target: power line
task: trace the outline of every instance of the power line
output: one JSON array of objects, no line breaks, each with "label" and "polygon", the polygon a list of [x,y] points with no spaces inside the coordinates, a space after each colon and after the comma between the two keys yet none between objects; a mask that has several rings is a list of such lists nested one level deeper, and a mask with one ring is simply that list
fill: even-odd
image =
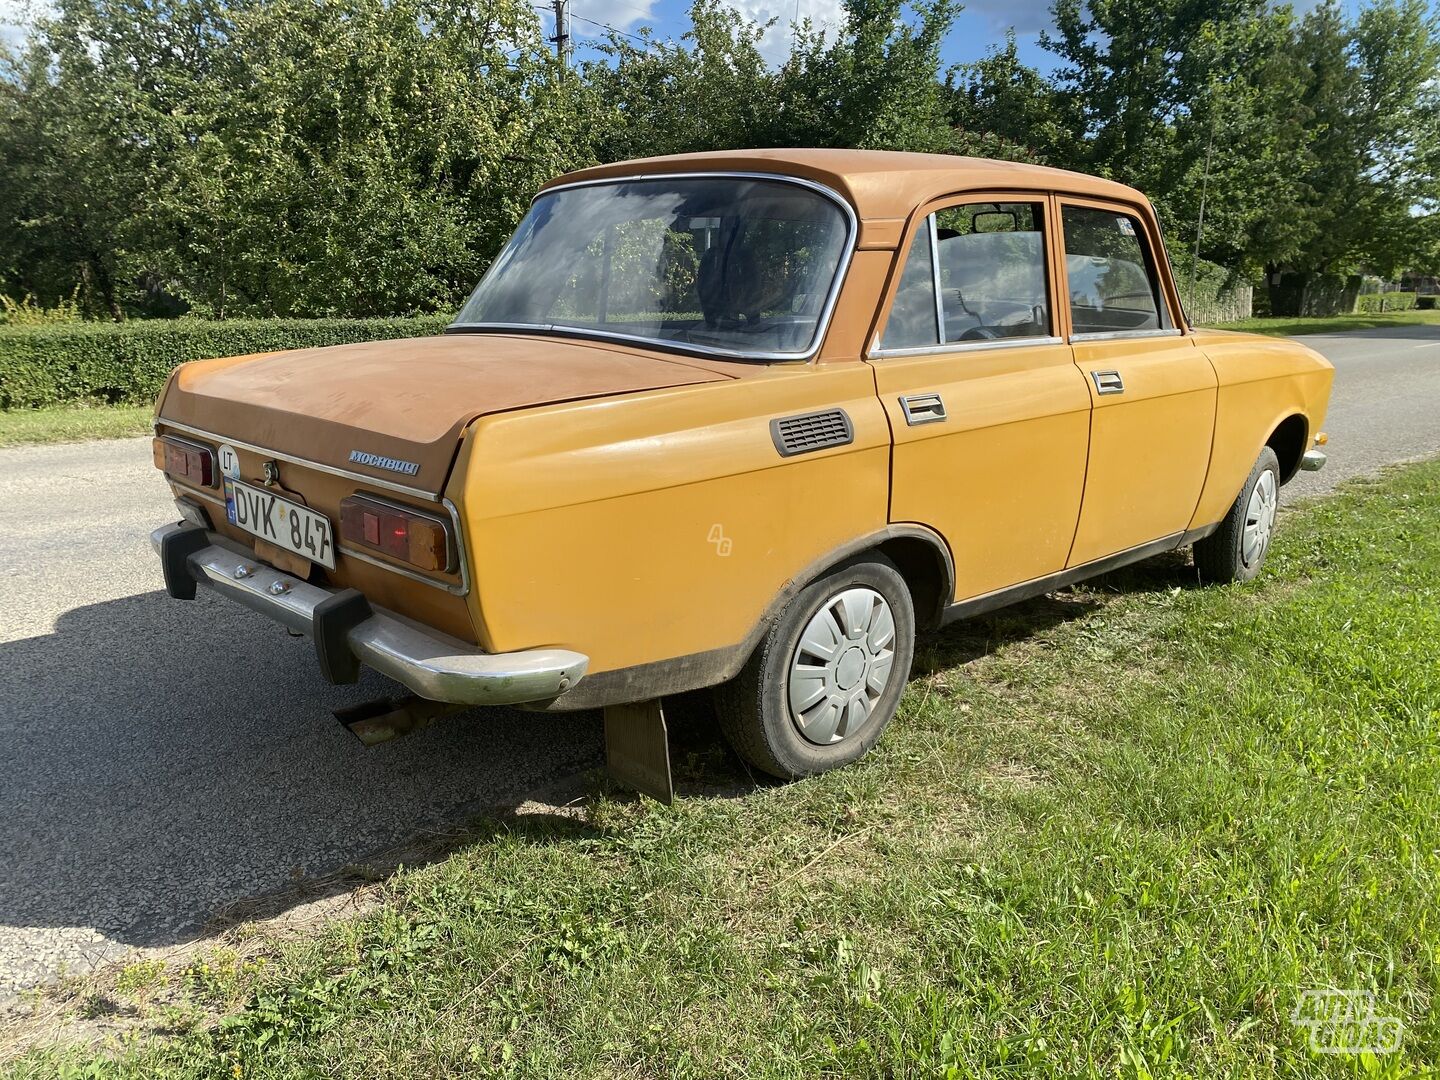
[{"label": "power line", "polygon": [[648,45],[652,42],[646,37],[622,30],[605,23],[572,14],[570,18],[595,26]]},{"label": "power line", "polygon": [[[565,18],[569,21],[579,21],[631,39],[648,46],[654,44],[652,40],[641,35],[626,31],[609,24],[577,15],[569,11],[567,7],[569,0],[555,0],[551,6],[536,4],[532,6],[538,11],[556,16],[561,8],[565,8]],[[565,32],[567,41],[574,36],[567,26]],[[552,37],[548,40],[555,41],[556,37]],[[559,32],[557,23],[557,37]],[[631,7],[635,5],[624,5]]]}]

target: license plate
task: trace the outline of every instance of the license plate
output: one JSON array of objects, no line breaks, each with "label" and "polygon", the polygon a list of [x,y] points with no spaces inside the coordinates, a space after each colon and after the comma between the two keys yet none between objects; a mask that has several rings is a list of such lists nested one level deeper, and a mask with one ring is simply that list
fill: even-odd
[{"label": "license plate", "polygon": [[281,497],[270,491],[226,478],[224,488],[227,517],[231,524],[280,548],[331,569],[335,568],[332,524],[327,518],[298,503]]}]

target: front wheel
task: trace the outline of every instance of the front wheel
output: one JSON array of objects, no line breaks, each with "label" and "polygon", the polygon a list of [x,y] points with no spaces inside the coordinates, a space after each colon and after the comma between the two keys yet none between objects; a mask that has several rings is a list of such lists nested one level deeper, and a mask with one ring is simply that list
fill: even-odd
[{"label": "front wheel", "polygon": [[1278,457],[1268,445],[1262,451],[1246,482],[1219,528],[1212,534],[1194,544],[1194,561],[1203,582],[1219,584],[1250,581],[1258,575],[1268,551],[1276,517],[1280,486]]},{"label": "front wheel", "polygon": [[736,752],[753,767],[785,780],[822,773],[855,761],[872,747],[895,713],[914,658],[915,618],[910,593],[894,564],[876,553],[843,564],[802,590],[783,609],[737,678],[715,690],[721,727]]}]

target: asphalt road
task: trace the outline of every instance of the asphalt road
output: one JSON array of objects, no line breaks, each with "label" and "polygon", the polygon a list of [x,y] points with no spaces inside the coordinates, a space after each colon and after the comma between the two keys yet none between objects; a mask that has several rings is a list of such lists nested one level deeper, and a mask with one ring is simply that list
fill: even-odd
[{"label": "asphalt road", "polygon": [[[0,837],[0,996],[64,970],[75,972],[135,948],[182,943],[225,904],[285,888],[298,875],[320,875],[482,807],[514,802],[523,792],[600,761],[600,727],[595,714],[559,718],[501,710],[475,711],[386,746],[365,750],[330,717],[328,710],[395,690],[371,673],[356,687],[332,688],[318,677],[307,640],[291,638],[260,617],[204,593],[189,605],[166,599],[147,533],[175,512],[151,465],[148,439],[74,445],[0,450]],[[1321,493],[1343,478],[1440,449],[1440,326],[1400,328],[1306,339],[1338,365],[1330,420],[1330,466],[1287,487],[1286,495]]]},{"label": "asphalt road", "polygon": [[332,708],[402,691],[371,671],[355,687],[332,687],[318,675],[308,640],[293,638],[261,616],[202,591],[193,603],[166,597],[148,532],[178,515],[150,461],[149,438],[131,440],[0,450],[0,998],[62,969],[75,972],[138,947],[166,946],[186,940],[219,909],[233,901],[283,889],[299,875],[317,876],[481,808],[513,803],[521,792],[602,761],[598,715],[552,716],[508,710],[475,710],[389,744],[366,750],[328,714]]},{"label": "asphalt road", "polygon": [[1283,489],[1286,501],[1327,491],[1343,480],[1373,471],[1384,464],[1440,453],[1440,325],[1416,325],[1298,338],[1330,359],[1337,369],[1326,429],[1330,437],[1327,467],[1318,473],[1303,473]]}]

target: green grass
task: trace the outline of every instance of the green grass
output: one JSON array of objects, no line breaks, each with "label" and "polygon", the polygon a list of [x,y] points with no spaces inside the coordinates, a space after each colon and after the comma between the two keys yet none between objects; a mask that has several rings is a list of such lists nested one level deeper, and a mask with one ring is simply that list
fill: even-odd
[{"label": "green grass", "polygon": [[[1045,1074],[1144,1077],[1422,1075],[1440,1064],[1440,1020],[1432,1010],[1440,935],[1440,461],[1401,470],[1284,517],[1269,569],[1251,586],[1202,590],[1178,555],[955,627],[924,645],[897,720],[875,752],[859,765],[797,785],[751,785],[702,728],[681,726],[676,757],[683,796],[673,808],[597,791],[578,817],[534,814],[482,823],[448,856],[389,876],[374,912],[289,939],[252,933],[170,972],[163,993],[146,971],[142,997],[113,990],[144,1017],[133,1036],[92,1062],[84,1050],[35,1052],[12,1067],[20,1075],[225,1076],[906,1077]],[[1401,1051],[1381,1058],[1314,1054],[1290,1014],[1307,988],[1366,990],[1406,1027]]]},{"label": "green grass", "polygon": [[1440,325],[1440,310],[1413,310],[1404,312],[1381,314],[1350,314],[1327,317],[1259,318],[1213,325],[1215,329],[1232,330],[1281,336],[1337,333],[1345,331],[1416,325]]},{"label": "green grass", "polygon": [[150,406],[98,406],[92,407],[56,407],[37,409],[0,411],[0,447],[42,443],[69,442],[140,435],[149,433],[154,409]]}]

